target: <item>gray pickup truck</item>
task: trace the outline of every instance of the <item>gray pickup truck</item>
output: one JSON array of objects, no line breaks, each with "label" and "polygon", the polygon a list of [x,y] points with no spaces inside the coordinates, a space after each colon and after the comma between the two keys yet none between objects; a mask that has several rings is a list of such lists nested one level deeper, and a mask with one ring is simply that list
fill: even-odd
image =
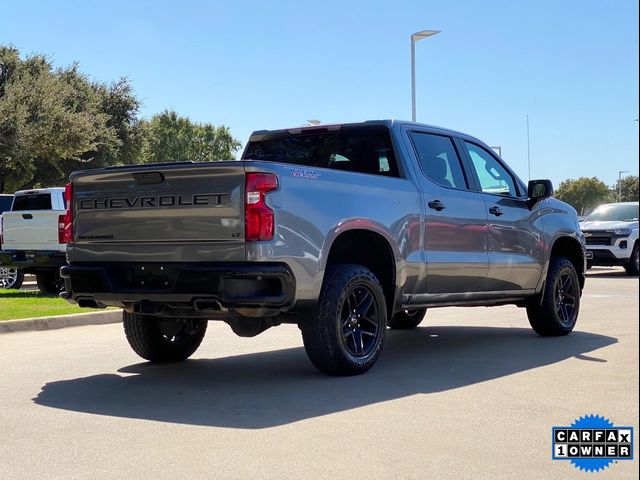
[{"label": "gray pickup truck", "polygon": [[420,124],[397,121],[371,121],[360,123],[253,132],[240,161],[140,165],[77,172],[71,175],[71,208],[67,216],[73,240],[67,248],[68,265],[61,269],[67,300],[86,307],[123,306],[124,328],[130,346],[143,358],[156,362],[184,360],[196,351],[203,338],[208,320],[223,320],[240,336],[254,336],[277,324],[297,323],[308,355],[315,367],[328,374],[351,375],[366,372],[376,361],[382,351],[386,330],[416,328],[428,308],[448,306],[487,306],[513,304],[526,308],[531,327],[542,336],[566,335],[575,328],[585,273],[585,245],[574,209],[552,197],[552,184],[546,180],[531,181],[527,187],[487,145],[469,135]]}]

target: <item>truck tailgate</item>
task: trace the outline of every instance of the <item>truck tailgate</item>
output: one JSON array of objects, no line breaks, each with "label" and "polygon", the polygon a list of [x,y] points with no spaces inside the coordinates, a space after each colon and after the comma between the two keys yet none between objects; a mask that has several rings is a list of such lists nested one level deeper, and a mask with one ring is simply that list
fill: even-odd
[{"label": "truck tailgate", "polygon": [[244,168],[242,162],[220,162],[205,164],[193,164],[189,163],[124,167],[76,173],[72,175],[74,206],[74,261],[143,261],[158,262],[183,261],[244,261]]},{"label": "truck tailgate", "polygon": [[52,210],[34,210],[30,211],[4,212],[3,217],[3,249],[9,251],[65,251],[66,245],[58,244],[58,217],[66,212],[64,211]]}]

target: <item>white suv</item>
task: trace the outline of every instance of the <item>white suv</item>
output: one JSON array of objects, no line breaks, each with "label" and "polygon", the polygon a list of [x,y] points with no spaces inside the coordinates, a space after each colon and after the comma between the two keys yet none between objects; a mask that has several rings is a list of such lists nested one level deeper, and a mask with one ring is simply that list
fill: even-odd
[{"label": "white suv", "polygon": [[639,230],[639,202],[627,202],[625,203],[606,204],[598,207],[590,214],[584,220],[580,225],[585,237],[587,248],[587,260],[588,266],[624,266],[629,275],[637,276],[639,272],[639,248],[638,244]]}]

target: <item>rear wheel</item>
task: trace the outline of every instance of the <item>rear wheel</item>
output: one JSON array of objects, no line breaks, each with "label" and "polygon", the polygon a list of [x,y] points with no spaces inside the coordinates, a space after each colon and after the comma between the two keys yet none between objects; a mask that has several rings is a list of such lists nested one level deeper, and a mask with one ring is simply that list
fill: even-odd
[{"label": "rear wheel", "polygon": [[624,267],[628,275],[633,276],[638,276],[640,271],[639,258],[639,244],[636,240],[629,263]]},{"label": "rear wheel", "polygon": [[406,309],[397,313],[389,320],[388,324],[389,328],[401,330],[412,329],[418,326],[422,321],[426,313],[426,309],[412,309],[410,310]]},{"label": "rear wheel", "polygon": [[36,279],[39,290],[43,293],[50,294],[59,294],[63,289],[64,284],[58,270],[53,271],[49,271],[36,274]]},{"label": "rear wheel", "polygon": [[317,308],[317,316],[301,325],[303,340],[306,351],[312,363],[322,372],[333,375],[355,375],[364,373],[373,366],[382,351],[385,335],[387,314],[384,294],[381,286],[374,274],[364,266],[353,264],[334,265],[327,271]]},{"label": "rear wheel", "polygon": [[0,289],[18,289],[22,286],[24,278],[24,273],[20,270],[16,268],[0,267]]},{"label": "rear wheel", "polygon": [[579,312],[581,291],[577,272],[573,264],[566,257],[553,257],[550,262],[542,305],[535,299],[527,308],[527,312],[530,323],[535,332],[542,336],[560,336],[569,334],[575,326]]},{"label": "rear wheel", "polygon": [[173,362],[185,360],[193,354],[199,347],[206,333],[207,321],[199,319],[179,319],[147,316],[124,311],[123,316],[123,321],[126,338],[134,351],[141,357],[152,362]]}]

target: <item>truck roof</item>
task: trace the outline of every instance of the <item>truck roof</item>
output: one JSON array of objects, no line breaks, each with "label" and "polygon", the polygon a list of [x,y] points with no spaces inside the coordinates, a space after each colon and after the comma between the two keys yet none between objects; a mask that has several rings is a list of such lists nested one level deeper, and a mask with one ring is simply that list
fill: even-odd
[{"label": "truck roof", "polygon": [[384,125],[391,129],[394,126],[416,126],[439,132],[445,134],[463,137],[480,142],[480,140],[470,135],[455,130],[432,125],[418,122],[392,119],[383,119],[379,120],[369,120],[361,122],[354,122],[330,124],[324,124],[299,126],[288,128],[269,130],[258,130],[253,132],[248,140],[268,134],[278,133],[282,132],[299,133],[303,131],[307,132],[317,130],[337,130],[343,127],[380,125]]},{"label": "truck roof", "polygon": [[17,196],[34,194],[45,193],[51,193],[55,192],[64,191],[64,187],[47,187],[49,188],[44,188],[32,189],[22,190],[15,192],[16,197]]}]

